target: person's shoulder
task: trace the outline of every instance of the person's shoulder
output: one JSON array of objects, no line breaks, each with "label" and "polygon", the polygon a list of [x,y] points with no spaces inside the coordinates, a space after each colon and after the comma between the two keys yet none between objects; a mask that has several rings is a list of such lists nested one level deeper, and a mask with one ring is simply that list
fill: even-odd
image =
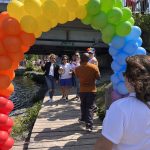
[{"label": "person's shoulder", "polygon": [[98,68],[95,64],[90,63],[86,64],[91,68],[95,70],[99,69]]}]

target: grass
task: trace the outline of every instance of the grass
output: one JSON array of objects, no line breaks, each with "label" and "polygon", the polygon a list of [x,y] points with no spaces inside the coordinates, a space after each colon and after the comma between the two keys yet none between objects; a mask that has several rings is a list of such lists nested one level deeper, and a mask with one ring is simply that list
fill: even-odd
[{"label": "grass", "polygon": [[29,132],[29,128],[31,130],[36,119],[39,111],[41,108],[41,103],[43,102],[38,102],[36,103],[31,107],[27,109],[24,115],[19,116],[15,117],[14,122],[15,124],[12,131],[12,137],[16,140],[25,140],[28,136]]}]

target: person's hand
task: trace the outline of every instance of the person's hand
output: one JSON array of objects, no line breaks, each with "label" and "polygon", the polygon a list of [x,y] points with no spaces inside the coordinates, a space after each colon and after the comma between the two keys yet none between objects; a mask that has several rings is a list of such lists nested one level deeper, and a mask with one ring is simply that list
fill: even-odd
[{"label": "person's hand", "polygon": [[60,81],[56,80],[56,84],[60,83],[58,82]]}]

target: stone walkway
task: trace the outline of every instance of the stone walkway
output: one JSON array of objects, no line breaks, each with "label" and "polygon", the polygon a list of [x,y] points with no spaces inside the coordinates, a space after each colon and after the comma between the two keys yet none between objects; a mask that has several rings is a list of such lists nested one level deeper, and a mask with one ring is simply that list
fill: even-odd
[{"label": "stone walkway", "polygon": [[100,135],[100,130],[101,128],[99,120],[95,115],[94,120],[94,129],[92,133],[89,133],[85,131],[85,127],[84,126],[79,124],[78,121],[79,116],[80,118],[80,102],[79,102],[74,99],[75,95],[73,93],[74,89],[69,96],[69,102],[65,102],[64,100],[60,100],[61,96],[61,95],[58,91],[57,95],[54,98],[54,102],[49,104],[48,99],[50,98],[46,95],[44,99],[42,107],[40,111],[37,119],[33,128],[30,140],[30,144],[25,145],[23,149],[21,143],[14,146],[13,150],[23,150],[21,149],[28,150],[26,149],[33,150],[69,150],[92,150],[94,145],[96,141]]}]

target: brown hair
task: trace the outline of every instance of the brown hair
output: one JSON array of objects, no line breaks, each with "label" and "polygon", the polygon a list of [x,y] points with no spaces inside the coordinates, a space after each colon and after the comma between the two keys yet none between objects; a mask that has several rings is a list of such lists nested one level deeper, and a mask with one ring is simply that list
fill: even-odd
[{"label": "brown hair", "polygon": [[67,60],[67,64],[69,61],[69,57],[67,55],[63,55],[61,59],[61,64],[63,64],[63,59],[66,58]]},{"label": "brown hair", "polygon": [[149,101],[150,101],[150,56],[144,55],[136,55],[134,56],[128,57],[126,60],[127,64],[127,68],[125,74],[128,80],[135,89],[136,95],[137,98],[145,103]]}]

